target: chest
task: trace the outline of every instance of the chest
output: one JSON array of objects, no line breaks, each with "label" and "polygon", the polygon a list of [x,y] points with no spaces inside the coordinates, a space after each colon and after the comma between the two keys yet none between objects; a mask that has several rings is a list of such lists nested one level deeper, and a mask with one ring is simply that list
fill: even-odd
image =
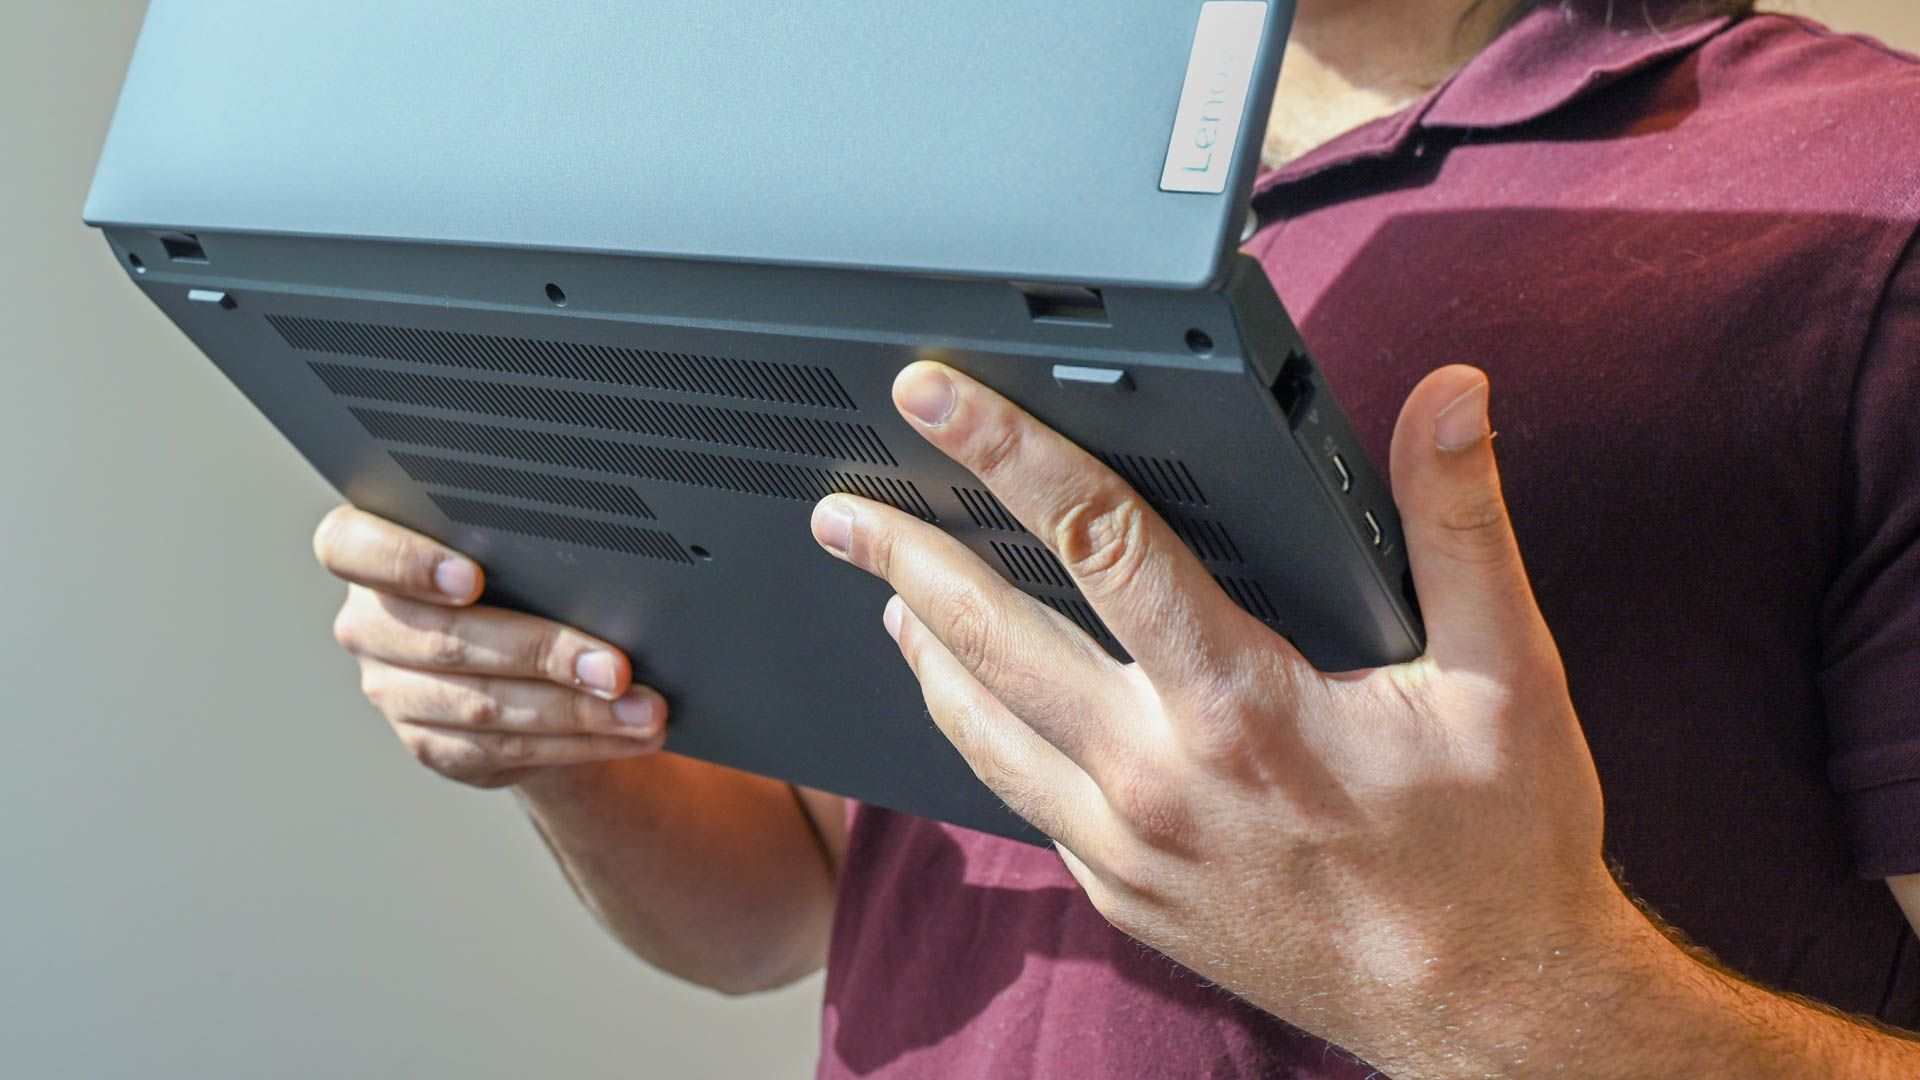
[{"label": "chest", "polygon": [[1577,602],[1604,587],[1608,603],[1765,592],[1811,609],[1835,543],[1849,396],[1866,320],[1851,316],[1860,288],[1835,266],[1867,230],[1826,214],[1701,209],[1667,203],[1659,167],[1633,174],[1630,199],[1613,163],[1583,160],[1576,146],[1539,151],[1522,170],[1500,155],[1453,154],[1407,184],[1278,216],[1252,244],[1375,460],[1384,462],[1398,406],[1420,376],[1447,363],[1475,363],[1493,379],[1493,416],[1509,503],[1544,606]]}]

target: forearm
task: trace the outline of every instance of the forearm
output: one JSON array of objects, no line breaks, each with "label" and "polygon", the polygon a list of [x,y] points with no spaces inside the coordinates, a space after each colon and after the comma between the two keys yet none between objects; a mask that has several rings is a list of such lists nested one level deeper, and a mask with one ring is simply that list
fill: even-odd
[{"label": "forearm", "polygon": [[1892,1080],[1920,1076],[1920,1044],[1908,1037],[1751,984],[1673,942],[1623,897],[1614,929],[1568,947],[1519,950],[1476,969],[1479,988],[1414,996],[1423,1005],[1375,1062],[1398,1079],[1475,1076],[1633,1078],[1656,1076],[1725,1077],[1743,1080]]},{"label": "forearm", "polygon": [[547,772],[517,787],[522,801],[581,900],[613,935],[649,964],[692,982],[733,993],[770,989],[806,975],[823,964],[833,904],[834,868],[789,785],[663,752],[649,757]]}]

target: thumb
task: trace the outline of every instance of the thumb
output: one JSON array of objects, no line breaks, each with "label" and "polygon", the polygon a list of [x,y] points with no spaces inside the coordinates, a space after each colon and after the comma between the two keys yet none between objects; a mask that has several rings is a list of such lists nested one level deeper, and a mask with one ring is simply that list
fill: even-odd
[{"label": "thumb", "polygon": [[1429,640],[1428,654],[1443,666],[1483,670],[1508,668],[1534,655],[1543,643],[1551,648],[1514,537],[1502,493],[1488,416],[1489,381],[1477,368],[1455,365],[1431,373],[1410,393],[1397,422],[1391,449],[1392,482]]}]

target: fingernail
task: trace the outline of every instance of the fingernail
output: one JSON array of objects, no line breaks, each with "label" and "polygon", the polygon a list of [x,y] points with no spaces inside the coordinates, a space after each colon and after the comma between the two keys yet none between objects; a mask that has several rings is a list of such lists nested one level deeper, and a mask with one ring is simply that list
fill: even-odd
[{"label": "fingernail", "polygon": [[613,702],[613,710],[616,720],[621,724],[633,729],[638,734],[651,736],[658,727],[657,706],[651,696],[635,691]]},{"label": "fingernail", "polygon": [[472,595],[476,584],[476,569],[472,563],[462,559],[448,559],[438,563],[433,572],[433,579],[436,589],[450,598],[464,599]]},{"label": "fingernail", "polygon": [[577,685],[604,698],[611,700],[617,684],[617,666],[613,654],[602,649],[582,654],[575,662],[574,671]]},{"label": "fingernail", "polygon": [[902,408],[921,423],[931,427],[942,425],[953,412],[957,398],[955,387],[949,375],[938,367],[930,367],[917,372],[900,387],[899,400]]},{"label": "fingernail", "polygon": [[904,602],[897,596],[893,596],[887,603],[883,612],[883,624],[888,634],[897,644],[899,640],[904,610]]},{"label": "fingernail", "polygon": [[816,538],[821,544],[842,557],[849,556],[853,522],[852,510],[837,500],[829,500],[821,504],[816,510],[814,517],[814,527]]},{"label": "fingernail", "polygon": [[1463,450],[1485,438],[1490,432],[1488,416],[1488,383],[1482,381],[1459,395],[1440,410],[1435,419],[1435,441],[1440,450],[1450,452]]}]

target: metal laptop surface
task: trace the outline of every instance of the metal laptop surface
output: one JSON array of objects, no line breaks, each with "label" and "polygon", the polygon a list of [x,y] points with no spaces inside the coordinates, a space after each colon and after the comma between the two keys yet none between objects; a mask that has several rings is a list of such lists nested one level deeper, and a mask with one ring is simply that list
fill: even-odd
[{"label": "metal laptop surface", "polygon": [[819,551],[806,525],[815,500],[845,490],[889,503],[947,529],[1018,586],[1116,649],[1059,564],[979,483],[913,434],[888,401],[892,376],[912,359],[937,356],[993,385],[1111,464],[1168,518],[1232,598],[1332,670],[1417,656],[1422,642],[1394,509],[1257,264],[1235,252],[1292,5],[1237,1],[1111,5],[651,4],[279,4],[154,0],[85,210],[136,283],[349,500],[470,552],[488,568],[486,601],[555,617],[613,640],[673,703],[672,750],[973,828],[1039,839],[980,785],[927,717],[916,686],[878,622],[887,587]]}]

